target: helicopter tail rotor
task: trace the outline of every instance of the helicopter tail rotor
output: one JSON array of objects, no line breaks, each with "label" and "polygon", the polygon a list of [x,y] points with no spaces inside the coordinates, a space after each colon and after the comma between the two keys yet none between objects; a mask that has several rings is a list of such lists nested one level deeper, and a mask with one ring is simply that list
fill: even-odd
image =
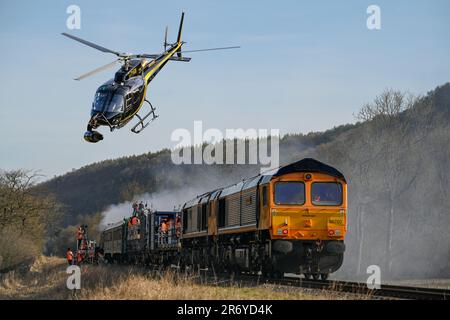
[{"label": "helicopter tail rotor", "polygon": [[167,46],[170,44],[167,42],[168,30],[168,26],[166,26],[165,31],[164,46],[164,50],[167,51]]}]

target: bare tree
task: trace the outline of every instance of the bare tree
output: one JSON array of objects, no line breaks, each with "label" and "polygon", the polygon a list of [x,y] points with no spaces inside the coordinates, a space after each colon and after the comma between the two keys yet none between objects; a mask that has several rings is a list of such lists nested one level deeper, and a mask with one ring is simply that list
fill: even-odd
[{"label": "bare tree", "polygon": [[391,275],[394,230],[398,200],[413,184],[419,171],[418,161],[412,160],[408,155],[412,147],[413,141],[411,132],[415,130],[413,125],[414,117],[413,107],[418,102],[418,98],[413,97],[411,94],[391,89],[386,89],[383,93],[376,97],[373,102],[367,104],[362,107],[357,116],[357,119],[370,122],[369,128],[372,139],[372,145],[377,145],[372,150],[373,161],[371,165],[376,165],[382,173],[379,178],[381,183],[379,189],[380,196],[386,200],[387,206],[387,227],[385,257],[385,272]]},{"label": "bare tree", "polygon": [[19,170],[13,171],[5,171],[0,174],[0,228],[10,225],[20,225],[25,226],[28,220],[36,218],[41,218],[44,222],[56,208],[56,202],[51,197],[39,195],[32,189],[38,176],[35,172]]},{"label": "bare tree", "polygon": [[38,176],[35,172],[19,170],[0,172],[0,235],[2,245],[0,247],[0,256],[2,256],[2,267],[20,262],[22,260],[42,251],[45,240],[46,231],[52,226],[58,217],[60,212],[58,204],[51,196],[47,195],[38,194],[33,187]]},{"label": "bare tree", "polygon": [[361,108],[356,116],[357,119],[363,121],[370,121],[375,120],[385,126],[392,124],[400,113],[412,108],[417,100],[411,93],[394,90],[389,88],[384,90],[381,94],[376,97],[372,103],[367,103]]}]

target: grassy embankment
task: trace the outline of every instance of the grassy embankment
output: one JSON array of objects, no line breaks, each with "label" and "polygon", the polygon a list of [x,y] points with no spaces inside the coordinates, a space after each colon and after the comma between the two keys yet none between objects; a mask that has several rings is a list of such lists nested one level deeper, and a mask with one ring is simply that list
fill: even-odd
[{"label": "grassy embankment", "polygon": [[71,291],[66,288],[66,281],[68,276],[65,272],[66,264],[64,259],[57,258],[41,257],[31,267],[30,271],[24,274],[9,273],[0,277],[0,299],[170,299],[174,300],[189,299],[197,300],[202,299],[293,299],[301,300],[308,299],[343,299],[356,298],[342,293],[332,293],[324,291],[307,291],[295,288],[290,288],[265,284],[252,287],[237,284],[203,285],[188,277],[175,275],[169,272],[157,277],[151,276],[149,272],[141,268],[136,267],[112,265],[98,266],[82,265],[81,290]]}]

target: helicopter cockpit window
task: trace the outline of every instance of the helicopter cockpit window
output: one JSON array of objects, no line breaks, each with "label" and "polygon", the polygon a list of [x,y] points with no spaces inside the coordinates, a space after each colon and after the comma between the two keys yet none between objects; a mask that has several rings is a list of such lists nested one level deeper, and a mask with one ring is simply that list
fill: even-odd
[{"label": "helicopter cockpit window", "polygon": [[119,94],[114,94],[111,100],[107,106],[106,111],[113,112],[119,112],[123,111],[124,99],[123,95]]},{"label": "helicopter cockpit window", "polygon": [[109,93],[106,91],[100,91],[96,93],[94,101],[93,108],[96,111],[103,111],[104,106],[106,103]]},{"label": "helicopter cockpit window", "polygon": [[123,112],[124,99],[122,94],[115,93],[110,90],[101,90],[96,93],[93,106],[93,111],[104,112]]}]

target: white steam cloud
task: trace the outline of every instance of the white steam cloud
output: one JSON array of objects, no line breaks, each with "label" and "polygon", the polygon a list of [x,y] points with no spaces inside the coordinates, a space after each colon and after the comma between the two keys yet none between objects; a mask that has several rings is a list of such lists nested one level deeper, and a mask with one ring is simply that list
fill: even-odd
[{"label": "white steam cloud", "polygon": [[182,207],[184,203],[209,190],[201,190],[194,188],[182,188],[184,189],[168,190],[150,194],[147,193],[135,196],[132,201],[110,206],[102,213],[103,217],[101,224],[102,229],[109,224],[118,222],[119,221],[126,217],[130,217],[132,213],[132,206],[133,202],[139,202],[141,201],[153,210],[166,211],[178,210]]}]

